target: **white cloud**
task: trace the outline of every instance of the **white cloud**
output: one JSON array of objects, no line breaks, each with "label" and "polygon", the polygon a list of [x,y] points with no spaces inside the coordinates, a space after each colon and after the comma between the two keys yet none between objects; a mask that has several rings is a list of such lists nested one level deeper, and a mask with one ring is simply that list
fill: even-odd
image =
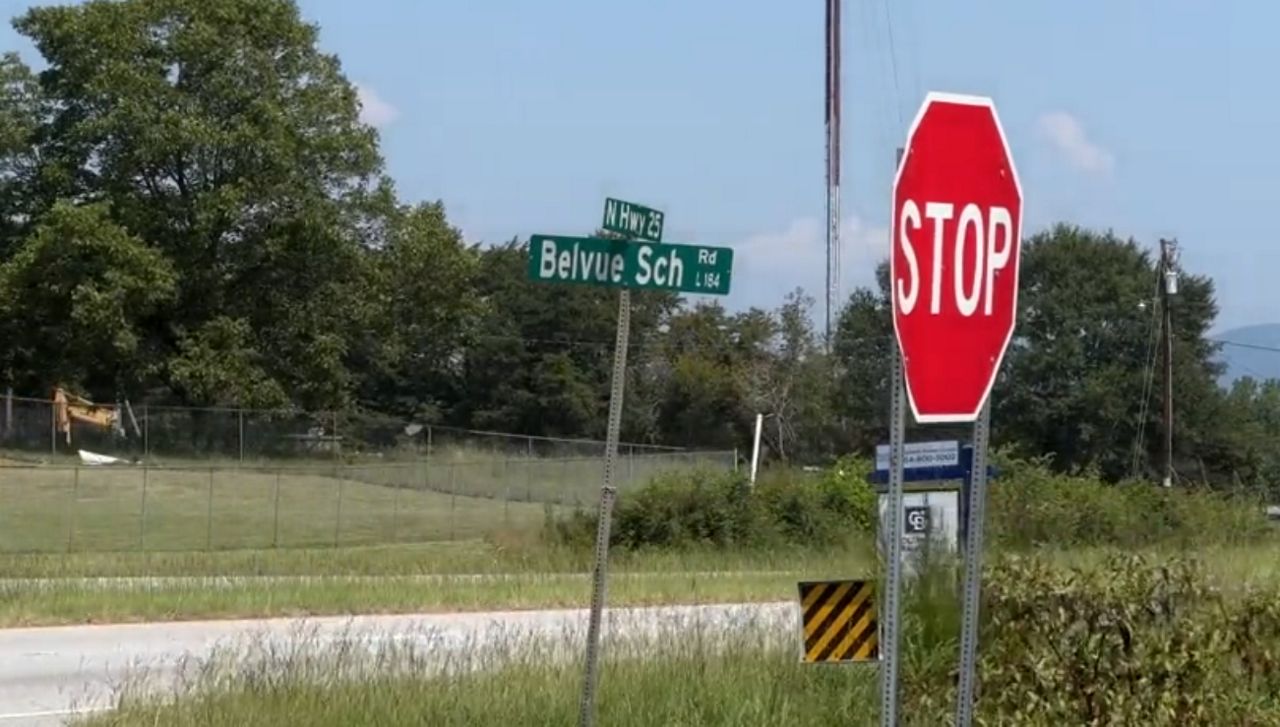
[{"label": "white cloud", "polygon": [[383,99],[372,89],[366,86],[355,84],[359,103],[361,107],[360,120],[364,123],[377,128],[387,126],[399,118],[400,114],[399,110]]},{"label": "white cloud", "polygon": [[[735,250],[734,297],[746,304],[773,307],[781,301],[783,295],[800,286],[821,305],[825,290],[826,262],[825,221],[811,217],[794,219],[783,229],[755,234],[732,245]],[[841,270],[839,291],[842,302],[858,285],[873,286],[876,266],[888,256],[888,227],[870,225],[854,214],[842,219],[840,232]]]},{"label": "white cloud", "polygon": [[1056,111],[1042,114],[1038,120],[1039,133],[1061,153],[1069,164],[1082,171],[1094,173],[1109,173],[1114,167],[1114,157],[1108,150],[1091,141],[1088,137],[1078,119],[1066,112]]}]

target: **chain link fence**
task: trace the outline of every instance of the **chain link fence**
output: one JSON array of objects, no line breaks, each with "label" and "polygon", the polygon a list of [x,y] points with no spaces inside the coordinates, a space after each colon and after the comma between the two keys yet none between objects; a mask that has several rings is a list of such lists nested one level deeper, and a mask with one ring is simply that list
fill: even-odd
[{"label": "chain link fence", "polygon": [[[533,437],[412,424],[381,416],[142,406],[120,407],[108,424],[72,419],[62,428],[52,401],[4,397],[0,419],[0,553],[206,550],[368,545],[470,539],[501,531],[539,529],[550,517],[595,505],[603,472],[604,442]],[[736,468],[737,452],[695,452],[623,442],[619,452],[619,489],[632,488],[659,474],[701,468]]]},{"label": "chain link fence", "polygon": [[[602,458],[488,457],[455,451],[404,463],[217,467],[130,465],[8,464],[0,469],[0,552],[93,552],[202,550],[347,546],[472,539],[500,531],[540,529],[549,517],[591,507],[597,498],[603,466]],[[735,465],[733,452],[626,454],[620,460],[620,486],[624,491],[658,474],[698,468],[729,468]]]},{"label": "chain link fence", "polygon": [[[603,441],[544,437],[480,431],[410,422],[391,416],[358,412],[310,412],[117,404],[99,406],[104,418],[96,422],[70,415],[62,425],[54,401],[0,395],[0,452],[12,459],[48,462],[77,457],[81,451],[114,458],[165,465],[230,461],[240,464],[342,460],[348,462],[410,460],[457,448],[492,456],[560,458],[600,457],[605,449]],[[624,456],[682,452],[682,448],[624,442],[619,447]]]}]

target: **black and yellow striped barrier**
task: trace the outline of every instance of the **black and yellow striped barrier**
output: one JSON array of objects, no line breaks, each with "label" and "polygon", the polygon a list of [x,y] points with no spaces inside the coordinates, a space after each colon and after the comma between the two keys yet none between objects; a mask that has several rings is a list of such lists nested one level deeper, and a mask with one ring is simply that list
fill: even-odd
[{"label": "black and yellow striped barrier", "polygon": [[874,662],[879,660],[878,637],[875,602],[874,583],[868,580],[799,582],[799,595],[802,612],[803,643],[804,647],[803,662]]}]

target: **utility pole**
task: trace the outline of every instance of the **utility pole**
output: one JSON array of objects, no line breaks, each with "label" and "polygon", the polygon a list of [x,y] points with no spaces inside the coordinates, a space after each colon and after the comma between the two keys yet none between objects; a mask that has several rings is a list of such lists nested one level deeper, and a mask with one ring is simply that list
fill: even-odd
[{"label": "utility pole", "polygon": [[1160,242],[1161,252],[1161,270],[1163,281],[1161,292],[1163,343],[1164,390],[1163,395],[1163,420],[1165,433],[1163,486],[1167,488],[1172,486],[1173,476],[1173,366],[1172,345],[1173,341],[1172,324],[1171,297],[1177,293],[1178,277],[1175,267],[1177,260],[1178,250],[1176,241],[1161,238]]}]

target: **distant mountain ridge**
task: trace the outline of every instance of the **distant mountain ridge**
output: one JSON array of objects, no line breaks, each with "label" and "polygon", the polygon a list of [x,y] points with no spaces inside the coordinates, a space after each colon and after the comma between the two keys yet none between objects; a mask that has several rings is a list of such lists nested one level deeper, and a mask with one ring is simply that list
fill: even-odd
[{"label": "distant mountain ridge", "polygon": [[1208,336],[1213,340],[1223,343],[1218,357],[1227,366],[1221,378],[1221,384],[1228,386],[1238,378],[1249,376],[1261,381],[1270,378],[1280,379],[1280,323],[1271,323],[1234,328]]}]

